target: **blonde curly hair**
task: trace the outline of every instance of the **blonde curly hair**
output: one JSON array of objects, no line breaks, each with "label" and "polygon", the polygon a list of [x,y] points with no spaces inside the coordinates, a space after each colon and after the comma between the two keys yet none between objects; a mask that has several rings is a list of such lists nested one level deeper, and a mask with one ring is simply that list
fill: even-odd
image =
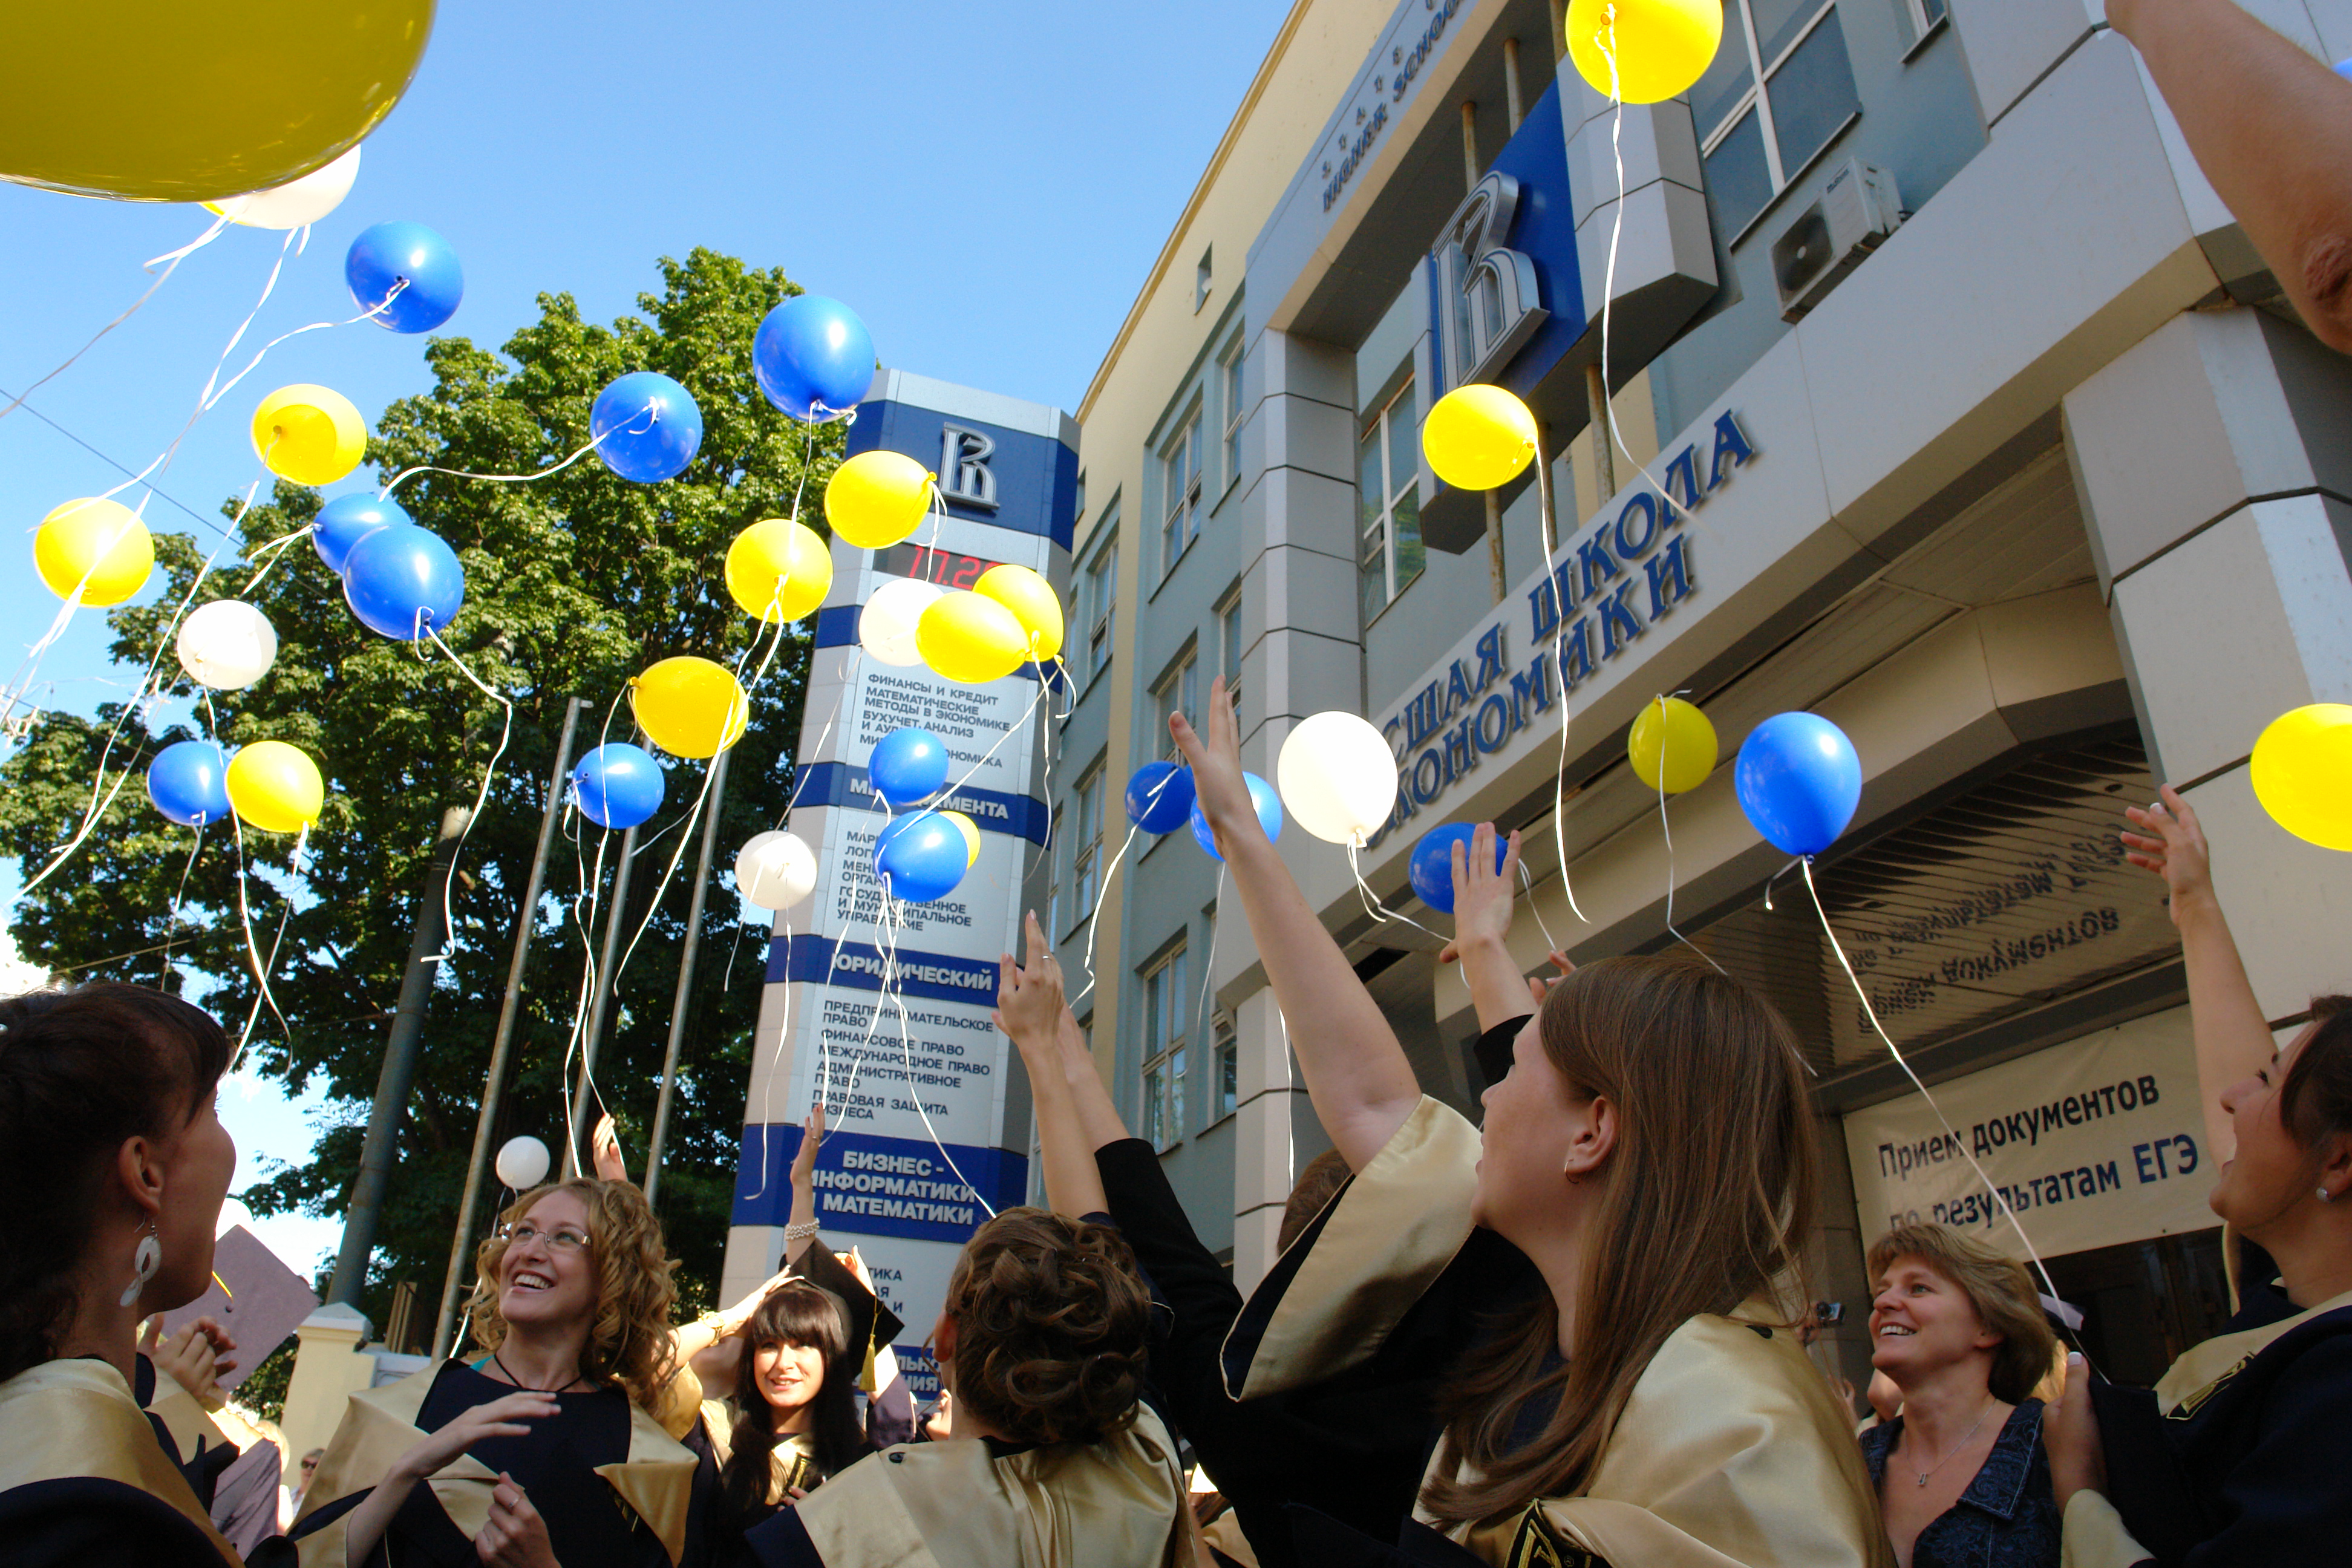
[{"label": "blonde curly hair", "polygon": [[499,1350],[509,1330],[499,1309],[499,1270],[509,1244],[508,1232],[541,1200],[554,1192],[572,1193],[587,1210],[590,1255],[597,1279],[595,1315],[582,1356],[581,1377],[622,1387],[636,1405],[658,1416],[678,1370],[671,1336],[675,1261],[667,1258],[661,1227],[639,1189],[630,1184],[582,1178],[532,1188],[504,1212],[476,1254],[476,1281],[469,1302],[475,1342],[488,1354]]}]

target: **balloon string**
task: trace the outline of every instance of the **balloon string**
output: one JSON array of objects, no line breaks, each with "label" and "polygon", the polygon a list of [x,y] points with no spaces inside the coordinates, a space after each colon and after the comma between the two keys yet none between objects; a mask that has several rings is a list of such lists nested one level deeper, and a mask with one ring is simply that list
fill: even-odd
[{"label": "balloon string", "polygon": [[[1213,911],[1210,929],[1210,941],[1205,956],[1201,996],[1196,1007],[1194,1035],[1195,1040],[1204,1038],[1207,1032],[1208,1005],[1213,985],[1214,963],[1222,922]],[[1221,861],[1212,910],[1221,908],[1228,868]]]},{"label": "balloon string", "polygon": [[693,805],[683,821],[684,831],[679,834],[674,850],[644,918],[614,967],[608,990],[611,997],[617,1002],[619,983],[637,946],[652,921],[693,837],[693,829],[707,807],[718,770],[715,758],[705,770],[705,776]]},{"label": "balloon string", "polygon": [[1541,914],[1539,906],[1534,899],[1532,879],[1523,858],[1517,867],[1522,887],[1527,896],[1527,904],[1546,941],[1548,950],[1557,952],[1560,950]]},{"label": "balloon string", "polygon": [[[772,1090],[782,1053],[791,1037],[791,1029],[780,1029],[769,1059],[768,1069],[763,1079],[761,1117],[761,1156],[759,1163],[759,1185],[748,1197],[755,1199],[764,1195],[768,1160],[768,1142],[771,1136]],[[793,937],[788,910],[777,912],[783,925],[788,965]],[[829,1049],[821,1026],[818,1031],[821,1074],[824,1070]]]},{"label": "balloon string", "polygon": [[1862,1006],[1863,1013],[1874,1032],[1927,1105],[1954,1148],[1959,1150],[2010,1222],[2053,1300],[2062,1296],[2004,1191],[1994,1183],[1954,1128],[1931,1091],[1913,1068],[1898,1046],[1884,1028],[1868,994],[1863,987],[1830,921],[1812,874],[1811,855],[1801,860],[1804,880],[1825,935]]},{"label": "balloon string", "polygon": [[428,963],[440,963],[454,956],[458,942],[454,915],[454,887],[465,842],[484,814],[499,764],[509,744],[514,712],[512,701],[486,684],[444,641],[436,629],[425,624],[421,611],[417,619],[435,647],[479,690],[504,711],[501,736],[484,772],[475,805],[459,831],[444,879],[444,940],[442,950],[422,961]]},{"label": "balloon string", "polygon": [[1657,768],[1657,790],[1659,812],[1666,858],[1665,930],[1727,978],[1732,978],[1719,963],[1679,931],[1674,922],[1674,903],[1676,879],[1675,854],[1667,807],[1665,779],[1671,731],[1665,721],[1664,695],[1661,694],[1653,699],[1660,716],[1660,752]]},{"label": "balloon string", "polygon": [[233,220],[224,213],[196,239],[180,248],[143,262],[142,269],[152,273],[159,265],[164,269],[130,306],[104,326],[70,356],[32,384],[0,410],[1,420],[23,405],[32,392],[63,373],[105,336],[138,311],[169,278],[182,260],[216,237]]},{"label": "balloon string", "polygon": [[999,734],[995,742],[959,777],[933,795],[934,802],[952,799],[1022,725],[1027,722],[1045,696],[1044,687],[1040,686],[1030,700],[1023,714]]},{"label": "balloon string", "polygon": [[[572,1114],[572,1060],[582,1046],[587,1011],[593,994],[597,966],[594,922],[601,905],[603,866],[612,830],[600,826],[593,873],[582,855],[578,837],[573,837],[578,883],[570,911],[582,938],[583,964],[568,1038],[560,1089],[561,1107],[567,1131],[567,1150],[578,1150],[577,1124]],[[608,743],[612,727],[627,689],[625,685],[610,704],[599,735],[598,747]],[[583,1080],[593,1089],[593,1073],[583,1060]],[[581,915],[583,904],[587,911],[584,922]]]},{"label": "balloon string", "polygon": [[201,821],[193,826],[194,841],[170,909],[163,951],[162,969],[158,987],[167,985],[171,972],[171,952],[193,868],[203,848],[204,826]]},{"label": "balloon string", "polygon": [[[1073,1006],[1095,989],[1097,978],[1093,960],[1097,932],[1102,910],[1108,902],[1110,886],[1141,828],[1139,825],[1131,822],[1129,832],[1097,883],[1095,907],[1089,915],[1087,939],[1082,957],[1082,966],[1087,975],[1087,984],[1070,1001]],[[1161,779],[1152,791],[1152,800],[1156,803],[1159,793],[1173,776],[1173,772]]]},{"label": "balloon string", "polygon": [[[658,420],[658,408],[650,405],[638,416],[633,416],[629,422],[595,437],[551,467],[524,474],[494,474],[454,469],[430,465],[417,465],[401,471],[379,489],[378,500],[388,500],[394,489],[409,478],[418,473],[432,473],[492,482],[528,482],[549,477],[574,464],[612,437],[646,433]],[[636,429],[636,419],[641,416],[649,419],[644,429]]]},{"label": "balloon string", "polygon": [[[910,1027],[903,995],[903,983],[897,978],[897,945],[896,922],[904,916],[889,895],[887,879],[883,889],[883,931],[887,934],[888,945],[886,955],[884,982],[898,1014],[908,1097],[917,1110],[927,1132],[945,1164],[990,1219],[996,1217],[997,1211],[961,1172],[932,1123],[915,1079],[911,1052]],[[878,997],[875,1014],[877,1020],[880,1009]]]},{"label": "balloon string", "polygon": [[[782,832],[809,778],[814,776],[809,768],[795,765],[792,791],[772,830]],[[722,992],[731,986],[731,970],[742,945],[745,932],[752,928],[752,922],[739,921],[737,936],[730,947],[730,958],[722,981]],[[837,717],[846,685],[845,681],[841,689],[837,690],[834,703],[812,752],[821,755],[834,722]],[[773,931],[772,927],[769,935],[772,942]]]},{"label": "balloon string", "polygon": [[1368,885],[1360,871],[1358,842],[1352,837],[1345,846],[1352,877],[1360,895],[1360,900],[1369,915],[1378,922],[1401,921],[1444,943],[1445,939],[1406,915],[1388,909]]},{"label": "balloon string", "polygon": [[408,285],[408,279],[396,279],[394,286],[379,304],[352,317],[335,321],[319,321],[293,329],[274,338],[260,348],[242,370],[215,391],[209,385],[200,411],[208,411],[256,369],[275,347],[297,336],[320,330],[330,330],[370,320],[383,313]]},{"label": "balloon string", "polygon": [[1603,412],[1609,436],[1615,447],[1651,486],[1664,494],[1664,489],[1626,446],[1616,420],[1609,378],[1613,315],[1614,280],[1624,219],[1625,177],[1622,146],[1622,100],[1616,55],[1613,48],[1615,5],[1605,7],[1603,26],[1594,33],[1595,46],[1609,64],[1612,104],[1612,143],[1617,183],[1617,195],[1604,281],[1601,350]]},{"label": "balloon string", "polygon": [[[289,895],[268,959],[264,962],[254,934],[247,889],[248,872],[242,839],[242,820],[231,813],[237,850],[237,880],[240,920],[247,952],[257,980],[257,993],[240,1034],[227,1072],[230,1077],[236,1073],[265,1002],[290,1041],[291,1031],[270,990],[269,980],[293,906]],[[307,822],[300,829],[290,862],[298,877],[310,826]]]}]

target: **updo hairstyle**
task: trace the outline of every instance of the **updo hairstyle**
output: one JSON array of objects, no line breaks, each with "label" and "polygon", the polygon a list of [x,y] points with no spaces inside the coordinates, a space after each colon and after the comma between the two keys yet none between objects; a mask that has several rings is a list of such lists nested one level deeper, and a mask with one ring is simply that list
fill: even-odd
[{"label": "updo hairstyle", "polygon": [[1097,1442],[1129,1424],[1141,1392],[1150,1302],[1130,1248],[1115,1228],[1028,1207],[1005,1209],[976,1232],[959,1258],[947,1290],[945,1311],[956,1326],[952,1392],[960,1406],[1011,1441],[1039,1445]]}]

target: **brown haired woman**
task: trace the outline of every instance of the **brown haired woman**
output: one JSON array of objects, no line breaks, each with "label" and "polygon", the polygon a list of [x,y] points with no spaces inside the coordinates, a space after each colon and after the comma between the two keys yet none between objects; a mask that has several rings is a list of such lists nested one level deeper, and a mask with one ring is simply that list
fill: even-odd
[{"label": "brown haired woman", "polygon": [[380,1562],[457,1568],[481,1561],[509,1568],[670,1568],[704,1560],[703,1519],[716,1471],[676,1439],[691,1426],[695,1406],[690,1377],[680,1379],[670,1342],[671,1276],[658,1223],[634,1185],[582,1178],[536,1188],[512,1205],[477,1252],[478,1280],[469,1306],[481,1359],[435,1363],[398,1383],[355,1394],[315,1474],[293,1531],[305,1568]]},{"label": "brown haired woman", "polygon": [[[1213,688],[1204,738],[1176,714],[1169,721],[1238,892],[1318,1116],[1356,1178],[1279,1262],[1234,1327],[1227,1373],[1242,1399],[1341,1374],[1360,1363],[1484,1226],[1533,1267],[1532,1289],[1462,1313],[1455,1342],[1467,1346],[1409,1531],[1416,1552],[1497,1564],[1598,1557],[1617,1564],[1863,1565],[1890,1561],[1850,1420],[1790,1331],[1817,1189],[1814,1121],[1802,1060],[1780,1017],[1745,988],[1697,964],[1661,959],[1609,959],[1559,981],[1516,1039],[1509,1072],[1485,1092],[1485,1134],[1421,1090],[1395,1035],[1259,827],[1242,779],[1236,730],[1222,680]],[[1378,1560],[1329,1533],[1302,1545],[1308,1561]]]},{"label": "brown haired woman", "polygon": [[2183,946],[2201,1085],[2228,1121],[2214,1152],[2233,1148],[2207,1200],[2225,1223],[2236,1312],[2221,1335],[2189,1349],[2149,1393],[2096,1386],[2074,1361],[2063,1396],[2045,1419],[2045,1435],[2069,1563],[2106,1566],[2158,1560],[2210,1568],[2224,1564],[2342,1562],[2352,1538],[2352,997],[2315,997],[2308,1025],[2278,1048],[2212,889],[2208,847],[2195,812],[2168,785],[2158,805],[2126,812],[2139,831],[2122,835],[2131,861],[2163,877]]},{"label": "brown haired woman", "polygon": [[193,1301],[210,1286],[215,1223],[236,1164],[235,1144],[215,1114],[215,1088],[232,1053],[228,1038],[210,1016],[163,992],[109,983],[0,1000],[0,1553],[12,1564],[142,1563],[171,1568],[237,1563],[187,1479],[165,1424],[142,1412],[141,1386],[154,1375],[135,1350],[142,1319]]},{"label": "brown haired woman", "polygon": [[2041,1438],[2042,1405],[2032,1393],[2051,1367],[2056,1342],[2030,1278],[2018,1263],[1976,1238],[1943,1225],[1916,1223],[1897,1226],[1873,1244],[1866,1259],[1874,1294],[1870,1320],[1874,1367],[1902,1392],[1901,1411],[1862,1435],[1862,1446],[1878,1491],[1890,1540],[1902,1568],[2055,1568],[2060,1557],[2060,1522]]},{"label": "brown haired woman", "polygon": [[1126,1244],[1113,1226],[1029,1208],[1012,1208],[981,1226],[958,1258],[931,1342],[956,1407],[952,1439],[887,1449],[877,1462],[859,1464],[749,1533],[747,1546],[764,1568],[880,1568],[886,1564],[971,1568],[1191,1568],[1195,1539],[1177,1446],[1159,1416],[1141,1402],[1150,1300]]}]

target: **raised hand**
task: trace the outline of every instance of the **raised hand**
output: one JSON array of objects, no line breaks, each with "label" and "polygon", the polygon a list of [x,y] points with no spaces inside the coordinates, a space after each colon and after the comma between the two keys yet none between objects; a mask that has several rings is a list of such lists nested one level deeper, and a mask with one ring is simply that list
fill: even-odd
[{"label": "raised hand", "polygon": [[436,1474],[483,1437],[527,1436],[530,1421],[554,1416],[561,1407],[555,1394],[532,1389],[519,1391],[469,1408],[404,1452],[394,1463],[394,1474],[410,1483]]},{"label": "raised hand", "polygon": [[1558,972],[1557,975],[1549,979],[1540,975],[1528,977],[1527,984],[1533,1002],[1539,1010],[1549,991],[1575,972],[1576,966],[1572,961],[1557,950],[1551,950],[1546,957]]},{"label": "raised hand", "polygon": [[600,1117],[592,1132],[592,1163],[597,1177],[604,1181],[625,1184],[629,1180],[624,1157],[619,1145],[615,1120],[609,1111]]},{"label": "raised hand", "polygon": [[795,1189],[809,1185],[813,1181],[820,1147],[824,1134],[826,1117],[825,1109],[821,1100],[814,1103],[803,1126],[803,1137],[794,1157],[791,1171],[791,1181]]},{"label": "raised hand", "polygon": [[151,1320],[141,1346],[160,1372],[169,1376],[208,1410],[219,1410],[228,1402],[219,1379],[235,1371],[239,1363],[232,1356],[236,1342],[210,1316],[201,1316],[165,1341],[161,1338],[161,1317]]},{"label": "raised hand", "polygon": [[992,1016],[999,1027],[1017,1044],[1034,1047],[1052,1043],[1066,1010],[1062,970],[1033,910],[1024,917],[1028,959],[1025,966],[1016,964],[1012,953],[1003,954],[1000,961],[1000,989],[997,1005]]},{"label": "raised hand", "polygon": [[2142,831],[2120,833],[2129,863],[2161,876],[2168,886],[2169,912],[2177,926],[2180,921],[2184,904],[2212,898],[2209,848],[2195,812],[2168,784],[2159,789],[2160,801],[2147,807],[2127,806],[2124,815]]},{"label": "raised hand", "polygon": [[1206,732],[1197,731],[1180,711],[1168,716],[1171,733],[1192,771],[1198,805],[1218,841],[1221,854],[1231,855],[1230,847],[1253,835],[1262,839],[1265,835],[1244,782],[1239,752],[1238,726],[1223,676],[1213,680],[1203,711]]},{"label": "raised hand", "polygon": [[1440,963],[1455,963],[1466,947],[1482,942],[1499,945],[1508,937],[1514,908],[1514,880],[1518,866],[1521,838],[1516,830],[1507,837],[1501,869],[1495,869],[1495,829],[1490,822],[1476,825],[1467,847],[1456,843],[1452,854],[1455,936],[1440,952]]}]

